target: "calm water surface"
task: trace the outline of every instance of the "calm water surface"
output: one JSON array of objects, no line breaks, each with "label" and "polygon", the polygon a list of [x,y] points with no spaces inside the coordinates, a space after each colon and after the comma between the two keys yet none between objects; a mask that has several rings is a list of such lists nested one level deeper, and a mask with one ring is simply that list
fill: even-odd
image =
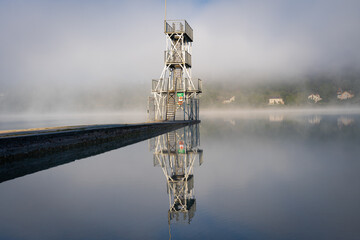
[{"label": "calm water surface", "polygon": [[[195,239],[360,239],[360,115],[351,113],[341,114],[289,114],[284,112],[268,113],[262,114],[228,114],[204,115],[199,129],[183,129],[152,140],[139,143],[8,181],[0,183],[0,239]],[[16,126],[37,127],[39,121],[28,121],[18,120]],[[16,125],[13,121],[1,120],[0,129],[9,129]],[[67,125],[72,121],[57,119],[50,124]]]}]

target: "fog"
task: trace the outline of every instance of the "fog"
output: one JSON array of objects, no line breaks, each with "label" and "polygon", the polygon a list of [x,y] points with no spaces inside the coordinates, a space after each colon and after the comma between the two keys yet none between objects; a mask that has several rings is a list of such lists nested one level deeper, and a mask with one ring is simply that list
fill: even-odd
[{"label": "fog", "polygon": [[[23,111],[27,110],[50,111],[55,109],[74,110],[98,108],[114,109],[118,102],[130,101],[130,96],[137,98],[129,102],[146,103],[146,95],[150,93],[150,81],[159,77],[163,67],[163,51],[165,47],[165,38],[163,33],[164,1],[52,1],[48,0],[20,1],[2,0],[0,4],[0,111]],[[167,19],[187,19],[194,30],[193,65],[193,75],[210,83],[236,81],[240,83],[254,82],[291,81],[300,81],[309,74],[335,74],[350,70],[360,71],[360,50],[358,46],[360,39],[360,1],[344,0],[297,1],[293,0],[263,1],[200,0],[179,2],[168,0]],[[86,95],[97,96],[83,100]],[[84,106],[79,98],[88,105]]]},{"label": "fog", "polygon": [[[210,6],[198,20],[200,25],[198,29],[199,40],[194,61],[199,65],[200,73],[210,79],[227,79],[234,78],[240,81],[258,80],[271,81],[275,79],[288,80],[300,79],[309,74],[336,73],[349,68],[359,70],[360,51],[356,46],[360,39],[360,31],[358,23],[360,19],[358,12],[360,8],[360,1],[354,1],[319,0],[313,1],[280,1],[219,1]],[[212,69],[212,75],[206,74],[206,69]],[[196,61],[201,60],[201,64]]]}]

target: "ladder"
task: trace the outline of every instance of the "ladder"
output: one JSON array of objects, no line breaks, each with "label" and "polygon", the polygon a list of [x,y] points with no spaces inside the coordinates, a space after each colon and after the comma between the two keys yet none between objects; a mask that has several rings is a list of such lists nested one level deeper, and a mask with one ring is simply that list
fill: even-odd
[{"label": "ladder", "polygon": [[169,121],[173,121],[175,120],[176,108],[176,97],[175,93],[169,93],[167,98],[166,115],[166,120]]},{"label": "ladder", "polygon": [[173,151],[176,151],[176,143],[177,145],[176,136],[176,132],[174,131],[172,132],[168,132],[167,135],[167,142],[168,146],[167,146],[169,153]]}]

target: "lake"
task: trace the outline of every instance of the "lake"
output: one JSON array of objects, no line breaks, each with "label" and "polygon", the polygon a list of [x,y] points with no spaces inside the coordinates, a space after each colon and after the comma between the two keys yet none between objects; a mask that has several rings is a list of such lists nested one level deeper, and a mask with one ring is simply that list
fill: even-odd
[{"label": "lake", "polygon": [[[360,112],[351,110],[333,111],[300,111],[270,110],[266,111],[241,111],[203,112],[201,124],[171,132],[150,140],[145,141],[0,183],[0,239],[214,239],[360,239]],[[63,116],[47,117],[41,116],[23,117],[9,116],[0,118],[0,130],[8,129],[98,123],[122,123],[126,121],[144,121],[141,115],[117,115],[105,114],[100,116]]]}]

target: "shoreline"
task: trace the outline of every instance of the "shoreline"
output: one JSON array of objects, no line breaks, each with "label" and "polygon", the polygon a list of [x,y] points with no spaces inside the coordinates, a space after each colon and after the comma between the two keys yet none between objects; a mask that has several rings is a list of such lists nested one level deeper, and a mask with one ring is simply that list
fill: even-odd
[{"label": "shoreline", "polygon": [[278,107],[264,108],[228,108],[224,109],[218,108],[208,109],[204,109],[200,111],[200,116],[207,116],[223,114],[230,115],[264,114],[280,113],[289,114],[320,114],[325,115],[348,114],[360,114],[360,105],[359,107],[343,108],[336,108],[332,107],[324,108],[326,107],[312,108],[306,108],[300,107],[296,108],[292,107],[284,107],[276,108]]}]

